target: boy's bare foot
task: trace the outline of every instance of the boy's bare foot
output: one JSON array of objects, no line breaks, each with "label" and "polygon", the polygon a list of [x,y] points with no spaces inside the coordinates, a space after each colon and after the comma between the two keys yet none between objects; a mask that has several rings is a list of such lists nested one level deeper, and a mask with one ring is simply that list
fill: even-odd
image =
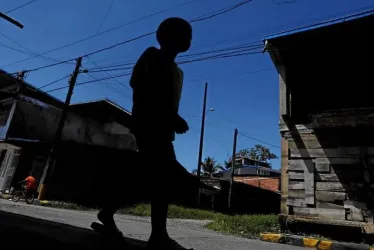
[{"label": "boy's bare foot", "polygon": [[118,229],[116,225],[114,220],[113,215],[110,215],[102,211],[100,211],[97,216],[99,221],[102,223],[105,228],[106,231],[109,232],[114,232],[112,233],[119,236],[123,236],[122,232]]}]

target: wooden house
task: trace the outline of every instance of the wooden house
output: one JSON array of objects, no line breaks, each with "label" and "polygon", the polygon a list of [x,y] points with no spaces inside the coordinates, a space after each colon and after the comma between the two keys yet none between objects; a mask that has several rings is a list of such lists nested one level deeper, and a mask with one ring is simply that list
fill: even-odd
[{"label": "wooden house", "polygon": [[269,54],[279,74],[280,129],[281,137],[281,191],[282,195],[281,210],[283,215],[296,217],[311,218],[315,220],[328,220],[343,224],[348,222],[368,228],[373,225],[374,201],[374,101],[372,88],[374,50],[370,47],[374,42],[374,36],[369,35],[374,25],[374,10],[364,12],[269,36],[264,39],[265,49]]}]

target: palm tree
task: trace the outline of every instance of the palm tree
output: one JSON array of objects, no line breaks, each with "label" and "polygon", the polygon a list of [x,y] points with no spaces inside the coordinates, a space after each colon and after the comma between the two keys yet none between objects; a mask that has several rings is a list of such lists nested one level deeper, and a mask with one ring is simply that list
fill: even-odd
[{"label": "palm tree", "polygon": [[[201,174],[205,176],[213,177],[213,175],[218,173],[224,170],[224,168],[218,163],[217,163],[215,159],[211,157],[207,157],[202,163],[201,161]],[[196,169],[191,173],[196,174],[197,172],[197,171]]]}]

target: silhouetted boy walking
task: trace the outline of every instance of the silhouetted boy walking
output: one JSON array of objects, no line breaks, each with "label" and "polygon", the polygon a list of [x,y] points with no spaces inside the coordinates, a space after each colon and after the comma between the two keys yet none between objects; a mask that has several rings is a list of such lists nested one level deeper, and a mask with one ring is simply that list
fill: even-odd
[{"label": "silhouetted boy walking", "polygon": [[[140,164],[151,164],[155,166],[147,170],[150,173],[142,173],[150,176],[150,189],[152,193],[151,208],[152,232],[147,246],[152,249],[185,249],[169,237],[166,226],[167,220],[168,206],[171,199],[177,195],[182,195],[181,190],[187,188],[189,174],[179,163],[176,159],[173,144],[175,133],[182,134],[189,130],[188,124],[178,113],[183,81],[183,72],[175,62],[177,55],[186,51],[190,48],[192,37],[192,28],[188,22],[180,18],[169,18],[162,22],[157,31],[157,39],[160,45],[160,49],[153,47],[146,49],[138,60],[134,68],[130,83],[133,90],[133,106],[132,110],[133,124],[132,132],[135,136],[138,147]],[[99,213],[98,217],[104,224],[112,226],[116,230],[113,215],[116,208],[103,210]]]}]

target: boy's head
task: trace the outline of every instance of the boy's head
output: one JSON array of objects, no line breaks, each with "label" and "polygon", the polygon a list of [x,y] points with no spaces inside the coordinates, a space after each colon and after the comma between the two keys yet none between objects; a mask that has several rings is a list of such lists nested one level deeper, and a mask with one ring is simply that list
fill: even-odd
[{"label": "boy's head", "polygon": [[181,18],[168,18],[161,23],[156,33],[157,39],[161,47],[165,49],[172,50],[177,53],[181,53],[185,52],[189,49],[191,45],[192,35],[192,28],[190,24],[185,20]]}]

